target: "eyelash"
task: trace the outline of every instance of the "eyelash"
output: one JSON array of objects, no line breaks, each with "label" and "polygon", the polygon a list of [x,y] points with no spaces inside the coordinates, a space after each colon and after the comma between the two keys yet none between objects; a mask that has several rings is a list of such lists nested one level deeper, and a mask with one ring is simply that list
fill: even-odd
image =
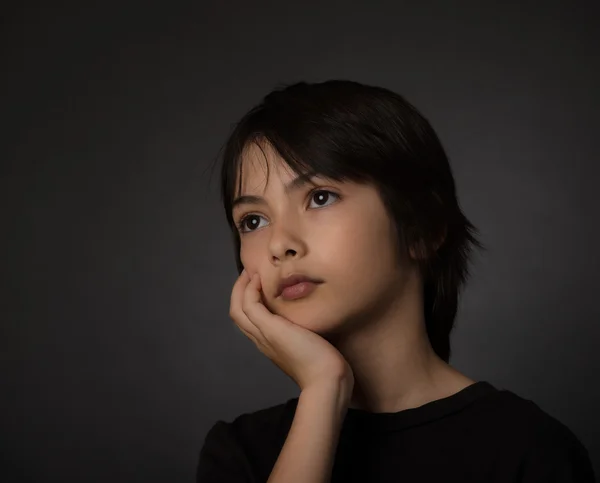
[{"label": "eyelash", "polygon": [[[257,230],[253,230],[245,231],[243,230],[245,221],[251,216],[259,216],[253,213],[248,213],[241,218],[236,224],[238,230],[240,234],[250,233]],[[338,198],[338,201],[342,197],[337,193],[319,188],[316,188],[310,192],[307,196],[311,200],[314,195],[321,192],[331,194]],[[330,205],[325,205],[319,208],[324,208]]]}]

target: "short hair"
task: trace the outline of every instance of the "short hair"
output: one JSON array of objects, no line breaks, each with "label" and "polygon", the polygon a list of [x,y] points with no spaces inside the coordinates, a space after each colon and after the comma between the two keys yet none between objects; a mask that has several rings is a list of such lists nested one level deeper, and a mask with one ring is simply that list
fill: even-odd
[{"label": "short hair", "polygon": [[348,180],[359,183],[369,183],[377,188],[386,209],[394,224],[400,256],[406,257],[410,247],[417,253],[416,262],[424,284],[424,313],[427,333],[433,350],[444,362],[449,362],[451,353],[450,334],[455,324],[459,295],[469,276],[469,263],[473,247],[488,250],[477,238],[478,231],[459,208],[454,180],[447,156],[437,135],[425,117],[402,96],[383,87],[371,86],[348,80],[330,80],[319,83],[280,84],[237,122],[222,148],[221,185],[221,198],[232,234],[238,274],[244,269],[240,257],[240,237],[232,215],[232,202],[236,194],[235,181],[239,172],[239,191],[241,187],[241,161],[245,149],[251,142],[260,147],[262,141],[270,144],[296,174],[321,175],[337,181]]}]

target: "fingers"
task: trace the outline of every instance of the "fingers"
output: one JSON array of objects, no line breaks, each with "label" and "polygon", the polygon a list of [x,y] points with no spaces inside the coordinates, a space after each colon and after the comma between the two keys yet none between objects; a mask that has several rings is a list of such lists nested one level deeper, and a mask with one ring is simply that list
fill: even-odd
[{"label": "fingers", "polygon": [[262,303],[260,289],[261,291],[261,282],[258,274],[254,274],[254,276],[247,285],[243,293],[242,309],[245,314],[253,326],[257,328],[260,334],[264,339],[268,339],[268,334],[273,334],[273,330],[282,324],[274,324],[275,320],[280,318],[274,314]]},{"label": "fingers", "polygon": [[249,281],[248,275],[245,269],[244,269],[239,276],[233,286],[230,299],[230,307],[229,316],[243,332],[248,332],[247,328],[249,321],[244,320],[246,317],[242,309],[243,293]]},{"label": "fingers", "polygon": [[[246,270],[244,270],[237,279],[233,287],[231,295],[229,315],[240,330],[256,344],[258,345],[262,336],[260,329],[251,320],[247,312],[247,304],[254,303],[261,298],[255,284],[254,287]],[[252,302],[246,302],[245,296],[249,291],[258,294],[251,297]]]},{"label": "fingers", "polygon": [[256,339],[254,335],[250,333],[245,330],[238,324],[236,324],[236,327],[253,342],[257,345],[259,345],[259,341]]}]

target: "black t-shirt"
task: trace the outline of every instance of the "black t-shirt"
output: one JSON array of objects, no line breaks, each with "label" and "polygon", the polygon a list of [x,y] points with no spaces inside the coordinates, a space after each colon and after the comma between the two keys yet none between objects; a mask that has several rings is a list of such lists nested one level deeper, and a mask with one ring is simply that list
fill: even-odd
[{"label": "black t-shirt", "polygon": [[[373,483],[478,482],[595,483],[595,476],[587,450],[569,428],[545,412],[533,402],[504,389],[498,389],[486,381],[479,381],[448,397],[395,413],[373,413],[348,407],[340,435],[331,478],[331,483]],[[219,420],[209,429],[200,452],[197,474],[197,483],[253,483],[266,482],[284,444],[294,416],[298,398],[293,398],[282,404],[239,416],[230,423]]]}]

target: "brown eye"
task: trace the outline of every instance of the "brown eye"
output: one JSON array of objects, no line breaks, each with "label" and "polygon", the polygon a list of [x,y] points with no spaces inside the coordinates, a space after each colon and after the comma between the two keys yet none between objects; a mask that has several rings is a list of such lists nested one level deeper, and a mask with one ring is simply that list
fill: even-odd
[{"label": "brown eye", "polygon": [[[334,197],[338,197],[338,195],[330,191],[324,190],[318,190],[311,193],[311,200],[319,200],[318,203],[323,203],[327,201],[330,197],[330,195],[333,195]],[[319,204],[318,206],[325,206],[327,205],[323,205]]]},{"label": "brown eye", "polygon": [[[259,218],[265,218],[260,215],[251,213],[242,217],[236,225],[241,234],[248,233],[255,231],[254,229],[246,229],[250,226],[254,228],[258,228],[260,224]],[[318,204],[317,207],[319,208],[327,206],[326,202],[330,200],[330,194],[337,198],[341,197],[333,192],[327,190],[319,189],[311,192],[310,197],[311,200],[317,200]]]},{"label": "brown eye", "polygon": [[[247,225],[248,220],[253,220],[257,218],[262,218],[258,215],[254,214],[250,214],[245,216],[237,223],[238,230],[244,233],[248,231],[244,229]],[[254,228],[258,227],[259,223],[260,222],[253,222],[248,225],[255,227]],[[255,231],[253,230],[248,230],[251,231]]]}]

